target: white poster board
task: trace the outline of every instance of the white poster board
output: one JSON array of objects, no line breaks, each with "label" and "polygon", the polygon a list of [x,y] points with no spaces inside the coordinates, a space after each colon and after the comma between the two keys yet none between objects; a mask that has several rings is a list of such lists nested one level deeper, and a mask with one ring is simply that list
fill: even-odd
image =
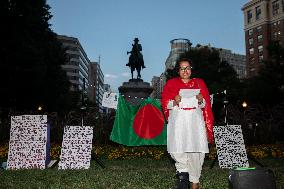
[{"label": "white poster board", "polygon": [[218,157],[219,165],[222,168],[234,168],[245,167],[249,167],[249,164],[246,152],[243,136],[241,128],[241,125],[228,125],[224,126],[214,126],[213,130],[214,132],[215,141],[217,149],[217,153]]},{"label": "white poster board", "polygon": [[61,151],[60,160],[58,167],[58,169],[87,169],[90,167],[91,155],[92,146],[93,132],[93,127],[89,126],[65,126]]},{"label": "white poster board", "polygon": [[47,150],[47,143],[49,142],[48,137],[48,132],[49,128],[47,122],[47,115],[22,115],[20,116],[11,116],[11,123],[10,136],[8,157],[7,164],[7,169],[34,169],[36,168],[41,169],[45,169],[47,162],[47,157],[49,154],[49,150]]},{"label": "white poster board", "polygon": [[102,105],[103,107],[117,109],[118,99],[118,94],[116,93],[105,92],[103,95]]}]

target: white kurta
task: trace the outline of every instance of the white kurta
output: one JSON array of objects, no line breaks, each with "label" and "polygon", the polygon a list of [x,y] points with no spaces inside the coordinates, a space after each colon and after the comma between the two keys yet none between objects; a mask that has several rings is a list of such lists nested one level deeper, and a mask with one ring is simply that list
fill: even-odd
[{"label": "white kurta", "polygon": [[199,152],[209,153],[207,136],[205,124],[201,108],[197,107],[196,109],[187,110],[181,109],[176,106],[169,110],[169,115],[167,129],[167,149],[169,153]]}]

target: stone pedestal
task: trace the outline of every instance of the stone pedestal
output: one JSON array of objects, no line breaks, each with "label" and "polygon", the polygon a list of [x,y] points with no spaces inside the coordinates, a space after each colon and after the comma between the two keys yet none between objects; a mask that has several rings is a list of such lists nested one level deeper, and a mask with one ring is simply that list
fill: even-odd
[{"label": "stone pedestal", "polygon": [[[139,105],[145,98],[148,98],[152,92],[153,90],[153,89],[148,82],[145,82],[141,79],[130,79],[129,82],[123,82],[123,85],[118,88],[119,91],[121,95],[124,95],[125,100],[131,104],[135,106]],[[142,97],[143,99],[141,99]]]}]

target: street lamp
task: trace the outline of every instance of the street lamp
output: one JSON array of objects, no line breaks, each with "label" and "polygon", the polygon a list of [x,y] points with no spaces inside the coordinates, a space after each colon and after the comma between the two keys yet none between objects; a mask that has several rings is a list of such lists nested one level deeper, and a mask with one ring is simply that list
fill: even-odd
[{"label": "street lamp", "polygon": [[[245,101],[243,101],[242,104],[241,103],[243,110],[242,108],[243,114],[243,121],[247,120],[246,119],[246,115],[244,114],[246,114],[246,110],[248,106],[247,102]],[[249,123],[249,127],[250,129],[250,125]]]},{"label": "street lamp", "polygon": [[242,106],[243,108],[247,108],[248,104],[244,101],[243,100]]},{"label": "street lamp", "polygon": [[38,106],[38,109],[36,110],[41,111],[42,110],[42,106]]}]

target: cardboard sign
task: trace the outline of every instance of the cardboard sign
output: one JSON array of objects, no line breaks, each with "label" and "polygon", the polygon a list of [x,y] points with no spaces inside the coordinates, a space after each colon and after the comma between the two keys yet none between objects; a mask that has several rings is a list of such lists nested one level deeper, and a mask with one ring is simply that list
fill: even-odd
[{"label": "cardboard sign", "polygon": [[58,169],[87,169],[90,167],[91,153],[92,147],[93,131],[93,127],[87,126],[65,126],[64,130],[63,141],[61,151],[60,161],[59,164]]},{"label": "cardboard sign", "polygon": [[118,95],[117,93],[113,93],[105,92],[103,96],[102,105],[104,107],[117,109],[118,99]]},{"label": "cardboard sign", "polygon": [[215,142],[216,144],[218,157],[219,165],[222,168],[234,168],[245,167],[249,167],[249,165],[242,133],[241,126],[239,125],[228,125],[224,126],[214,126],[213,130],[214,132]]},{"label": "cardboard sign", "polygon": [[23,115],[19,116],[11,116],[11,125],[10,136],[8,157],[7,164],[7,169],[33,169],[37,168],[41,169],[45,169],[49,159],[49,149],[46,149],[50,146],[49,138],[48,134],[50,129],[47,123],[47,115]]}]

